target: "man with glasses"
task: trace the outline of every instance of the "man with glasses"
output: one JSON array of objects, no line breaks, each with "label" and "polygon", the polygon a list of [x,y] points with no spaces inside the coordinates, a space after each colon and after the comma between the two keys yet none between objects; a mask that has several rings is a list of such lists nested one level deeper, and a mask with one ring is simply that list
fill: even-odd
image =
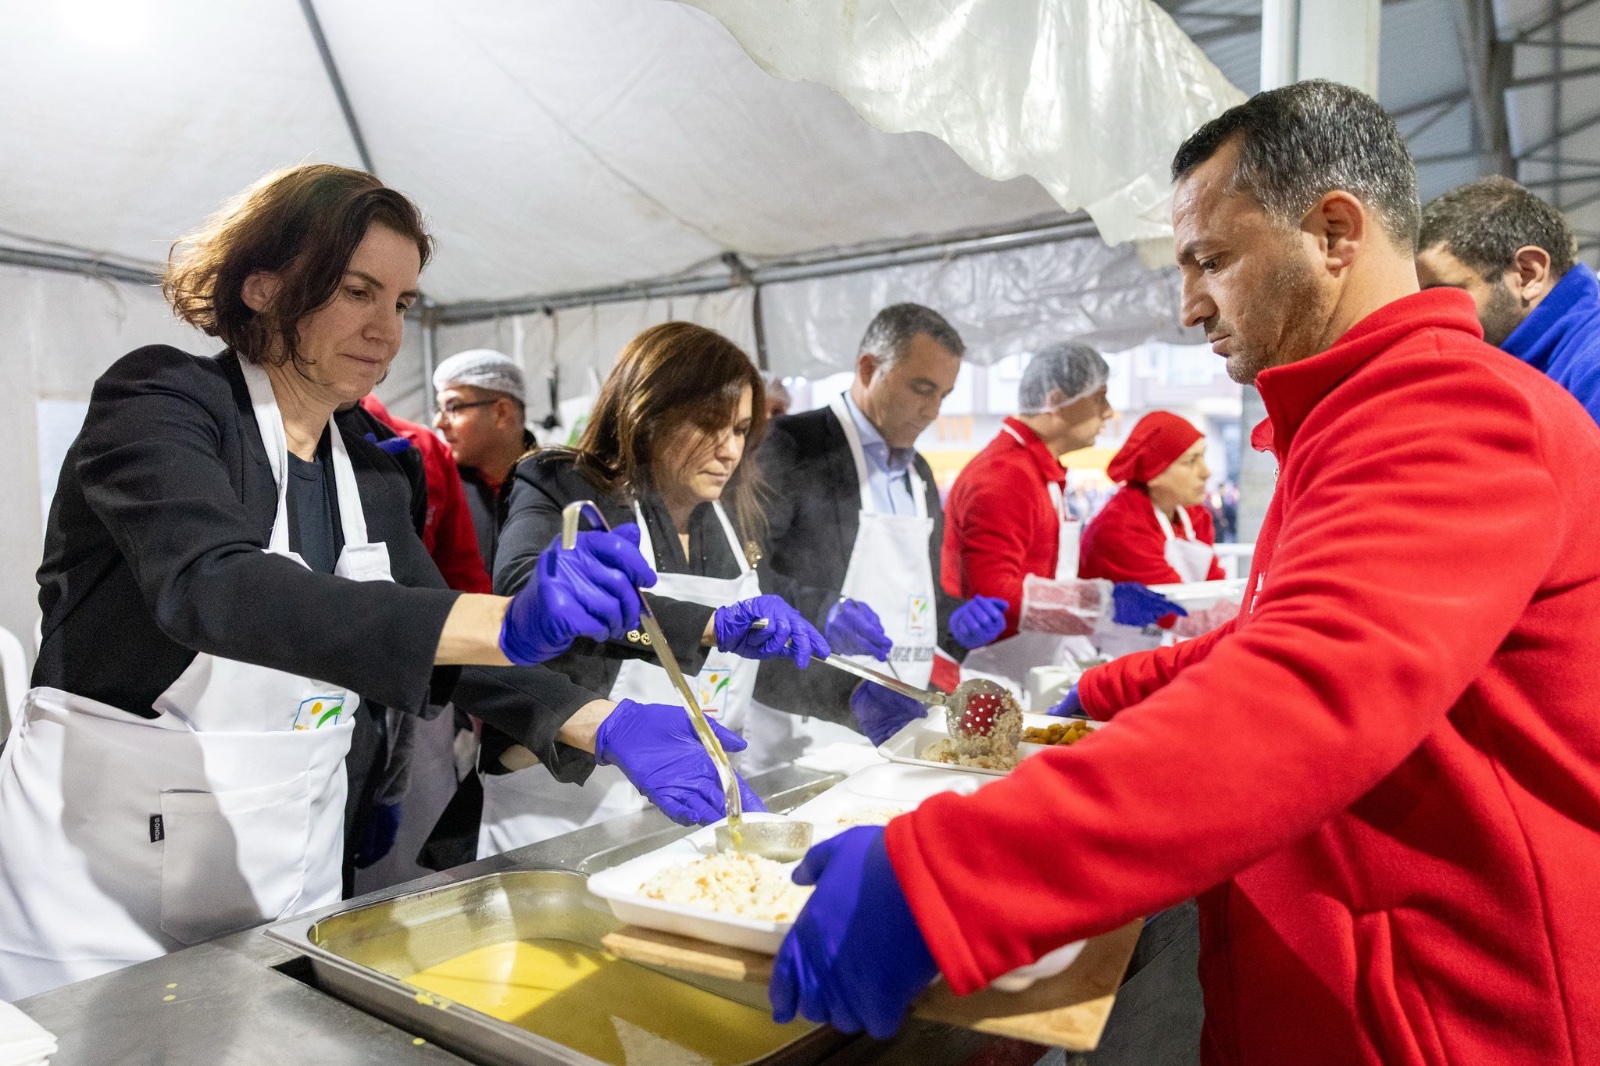
[{"label": "man with glasses", "polygon": [[509,357],[495,350],[473,349],[449,357],[436,368],[432,377],[438,405],[433,424],[447,443],[460,470],[484,565],[492,570],[500,520],[501,491],[518,459],[537,444],[525,423],[525,386],[521,368]]}]

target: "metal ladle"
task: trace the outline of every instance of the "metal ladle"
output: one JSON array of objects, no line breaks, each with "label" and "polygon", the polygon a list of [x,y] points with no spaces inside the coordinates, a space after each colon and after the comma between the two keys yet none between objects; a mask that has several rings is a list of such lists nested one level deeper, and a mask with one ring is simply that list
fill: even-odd
[{"label": "metal ladle", "polygon": [[[792,820],[744,822],[737,777],[707,715],[699,705],[656,619],[643,589],[637,589],[640,600],[640,622],[649,643],[688,711],[697,735],[716,768],[724,792],[727,817],[727,834],[718,834],[718,851],[731,850],[788,861],[796,846],[796,825],[810,825]],[[562,510],[562,549],[572,550],[576,545],[580,522],[587,516],[592,524],[609,533],[610,527],[594,502],[585,500],[572,502]]]}]

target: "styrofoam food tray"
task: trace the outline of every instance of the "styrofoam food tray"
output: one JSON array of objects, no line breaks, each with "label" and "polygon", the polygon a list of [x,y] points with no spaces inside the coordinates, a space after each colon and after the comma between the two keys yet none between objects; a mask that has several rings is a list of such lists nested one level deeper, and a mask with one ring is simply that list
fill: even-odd
[{"label": "styrofoam food tray", "polygon": [[[931,710],[927,716],[912,721],[877,748],[878,752],[893,763],[932,768],[965,774],[998,777],[1005,776],[1009,771],[988,769],[951,764],[920,758],[919,754],[932,744],[949,737],[945,716],[940,710]],[[1043,728],[1062,719],[1047,715],[1023,713],[1023,728]],[[1049,745],[1022,743],[1017,748],[1024,758],[1049,749]],[[1090,729],[1101,729],[1106,723],[1089,721]]]},{"label": "styrofoam food tray", "polygon": [[[645,882],[665,868],[715,853],[714,826],[708,826],[652,852],[589,876],[589,890],[607,901],[615,917],[626,923],[774,955],[792,923],[765,921],[655,900],[640,893]],[[869,767],[790,812],[788,816],[814,823],[814,843],[850,827],[840,819],[862,814],[892,816],[909,811],[926,798],[943,791],[973,792],[981,783],[946,766],[933,771],[890,765]]]},{"label": "styrofoam food tray", "polygon": [[1240,602],[1249,578],[1236,578],[1202,582],[1161,584],[1149,586],[1152,591],[1164,596],[1190,611],[1208,610],[1222,599]]}]

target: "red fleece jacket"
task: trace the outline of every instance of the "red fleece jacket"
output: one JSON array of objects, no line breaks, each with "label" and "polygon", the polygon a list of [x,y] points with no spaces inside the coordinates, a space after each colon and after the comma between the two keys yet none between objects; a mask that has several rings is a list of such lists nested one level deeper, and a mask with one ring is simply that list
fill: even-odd
[{"label": "red fleece jacket", "polygon": [[[1149,497],[1142,489],[1131,485],[1120,488],[1083,530],[1079,575],[1084,578],[1103,578],[1118,582],[1133,581],[1147,584],[1181,583],[1183,579],[1165,558],[1166,538]],[[1215,544],[1214,526],[1209,512],[1201,505],[1186,508],[1198,543]],[[1222,580],[1226,575],[1214,556],[1206,580]],[[1173,524],[1174,536],[1186,540],[1181,521]]]},{"label": "red fleece jacket", "polygon": [[1175,647],[1119,660],[1085,674],[1079,690],[1086,707],[1113,723],[1076,746],[1039,755],[972,797],[939,795],[888,827],[889,856],[943,972],[961,993],[1059,946],[1201,892],[1202,978],[1207,999],[1203,1055],[1208,1064],[1600,1063],[1600,608],[1600,429],[1559,385],[1482,342],[1470,299],[1456,290],[1430,290],[1381,307],[1322,354],[1259,375],[1269,419],[1254,438],[1276,451],[1282,472],[1259,540],[1244,613],[1226,628]]},{"label": "red fleece jacket", "polygon": [[982,595],[1005,599],[1007,624],[1001,638],[1015,635],[1025,575],[1055,577],[1061,523],[1047,484],[1065,484],[1066,471],[1030,427],[1015,418],[1006,418],[1002,431],[958,474],[945,506],[945,528],[942,549],[942,581],[948,594],[964,598]]}]

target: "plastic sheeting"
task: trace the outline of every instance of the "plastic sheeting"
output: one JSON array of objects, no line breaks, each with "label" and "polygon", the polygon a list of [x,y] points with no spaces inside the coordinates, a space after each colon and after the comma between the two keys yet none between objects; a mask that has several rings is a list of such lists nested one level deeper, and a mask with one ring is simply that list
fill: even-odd
[{"label": "plastic sheeting", "polygon": [[1151,339],[1197,344],[1202,336],[1178,328],[1178,282],[1175,270],[1153,271],[1143,265],[1132,246],[1109,247],[1093,237],[881,270],[763,286],[762,307],[770,369],[785,376],[819,377],[852,368],[866,326],[881,307],[900,301],[920,302],[940,312],[957,328],[968,347],[967,358],[984,365],[1061,340],[1081,340],[1108,351],[1121,350]]},{"label": "plastic sheeting", "polygon": [[487,347],[501,351],[521,363],[528,383],[527,413],[531,423],[537,423],[551,412],[549,383],[554,368],[558,402],[593,396],[628,341],[649,326],[672,320],[690,321],[717,330],[734,341],[754,360],[757,356],[752,313],[753,289],[743,288],[718,293],[566,308],[552,312],[502,317],[473,323],[439,326],[435,342],[439,360],[469,348]]},{"label": "plastic sheeting", "polygon": [[1000,181],[1030,174],[1067,210],[1086,209],[1108,243],[1170,235],[1168,165],[1179,143],[1199,125],[1245,98],[1152,0],[848,0],[789,0],[781,4],[752,4],[745,0],[682,0],[717,16],[764,69],[780,77],[815,81],[838,90],[873,126],[893,132],[924,131],[937,135],[977,172]]}]

